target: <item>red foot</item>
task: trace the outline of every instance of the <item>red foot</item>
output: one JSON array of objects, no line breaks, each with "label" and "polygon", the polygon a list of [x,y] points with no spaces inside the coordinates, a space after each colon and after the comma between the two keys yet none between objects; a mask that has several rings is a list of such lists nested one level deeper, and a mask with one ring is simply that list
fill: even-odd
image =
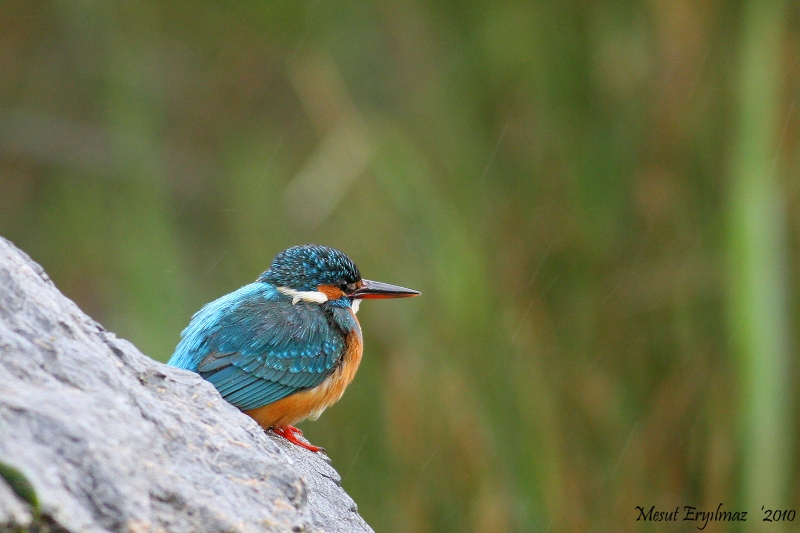
[{"label": "red foot", "polygon": [[309,443],[303,442],[298,439],[296,435],[302,436],[302,431],[295,427],[290,425],[281,428],[273,427],[272,429],[274,433],[284,438],[288,441],[296,445],[315,453],[321,451],[325,452],[325,448],[314,446]]}]

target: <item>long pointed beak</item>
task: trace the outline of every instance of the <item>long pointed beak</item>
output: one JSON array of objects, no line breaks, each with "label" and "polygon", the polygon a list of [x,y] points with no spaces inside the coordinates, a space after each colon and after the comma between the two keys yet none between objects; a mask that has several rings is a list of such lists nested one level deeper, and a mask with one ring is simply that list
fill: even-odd
[{"label": "long pointed beak", "polygon": [[400,298],[418,296],[420,292],[410,289],[390,284],[362,279],[363,285],[352,293],[350,294],[350,298],[373,299]]}]

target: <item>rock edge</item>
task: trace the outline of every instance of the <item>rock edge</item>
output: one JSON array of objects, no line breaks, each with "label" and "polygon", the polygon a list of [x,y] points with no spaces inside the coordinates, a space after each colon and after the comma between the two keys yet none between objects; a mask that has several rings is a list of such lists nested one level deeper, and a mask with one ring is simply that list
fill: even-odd
[{"label": "rock edge", "polygon": [[[359,515],[355,504],[342,488],[340,477],[322,455],[310,453],[262,430],[254,421],[223,400],[212,386],[193,373],[175,369],[148,358],[128,342],[105,330],[57,290],[42,268],[7,240],[0,237],[0,467],[0,509],[0,531],[139,532],[151,531],[186,532],[372,532]],[[29,493],[14,484],[14,470],[31,489]]]}]

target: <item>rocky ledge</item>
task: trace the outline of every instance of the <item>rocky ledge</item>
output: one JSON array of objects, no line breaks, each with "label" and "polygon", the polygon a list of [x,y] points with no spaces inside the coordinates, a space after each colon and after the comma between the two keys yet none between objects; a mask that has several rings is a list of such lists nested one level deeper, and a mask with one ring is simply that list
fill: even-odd
[{"label": "rocky ledge", "polygon": [[285,532],[370,532],[352,500],[341,488],[340,477],[321,454],[313,454],[261,429],[254,421],[223,400],[212,386],[193,373],[168,367],[145,356],[130,343],[105,330],[59,292],[42,268],[8,241],[0,237],[0,531],[105,532]]}]

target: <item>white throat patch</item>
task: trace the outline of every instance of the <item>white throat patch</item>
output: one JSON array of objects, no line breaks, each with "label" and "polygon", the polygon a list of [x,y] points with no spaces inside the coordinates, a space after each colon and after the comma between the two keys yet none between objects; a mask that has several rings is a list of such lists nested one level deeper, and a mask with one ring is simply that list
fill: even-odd
[{"label": "white throat patch", "polygon": [[351,300],[351,307],[353,311],[353,313],[357,313],[358,312],[361,301],[362,300],[358,298]]},{"label": "white throat patch", "polygon": [[286,287],[277,287],[278,291],[287,296],[292,297],[292,304],[295,305],[300,301],[311,302],[320,304],[328,301],[328,297],[324,293],[317,291],[299,291]]}]

